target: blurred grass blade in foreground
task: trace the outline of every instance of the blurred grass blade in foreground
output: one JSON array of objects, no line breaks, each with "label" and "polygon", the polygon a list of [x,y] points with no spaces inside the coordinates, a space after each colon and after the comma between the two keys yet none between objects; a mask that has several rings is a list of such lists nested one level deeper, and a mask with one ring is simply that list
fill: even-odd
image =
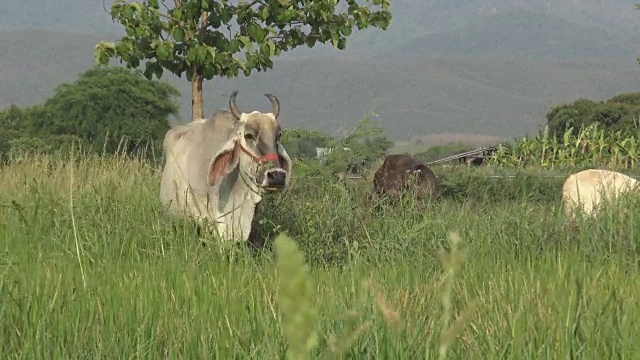
[{"label": "blurred grass blade in foreground", "polygon": [[303,253],[298,249],[294,241],[284,234],[280,234],[275,240],[275,246],[277,254],[277,265],[279,281],[278,299],[282,316],[282,326],[285,337],[288,343],[287,359],[306,359],[308,353],[317,346],[317,335],[315,329],[317,313],[312,300],[312,289],[310,280],[305,266]]}]

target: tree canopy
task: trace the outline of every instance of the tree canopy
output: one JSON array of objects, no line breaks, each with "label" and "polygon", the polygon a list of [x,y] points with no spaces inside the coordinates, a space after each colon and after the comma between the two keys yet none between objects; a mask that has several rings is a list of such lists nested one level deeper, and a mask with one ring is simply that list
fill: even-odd
[{"label": "tree canopy", "polygon": [[548,126],[551,134],[554,134],[558,140],[562,140],[563,135],[569,128],[573,128],[572,133],[575,137],[581,128],[594,123],[598,123],[602,128],[608,131],[617,131],[637,133],[639,129],[640,109],[640,93],[629,93],[615,96],[608,100],[603,102],[594,101],[586,99],[579,99],[569,104],[564,104],[553,107],[546,115]]},{"label": "tree canopy", "polygon": [[178,106],[173,97],[179,96],[178,90],[166,83],[147,79],[138,71],[133,71],[121,68],[96,67],[87,70],[73,83],[60,85],[53,96],[46,100],[44,104],[25,109],[13,106],[0,113],[0,129],[7,140],[16,141],[19,133],[21,147],[26,147],[34,142],[25,138],[46,139],[55,143],[54,139],[79,139],[88,144],[93,144],[97,151],[115,152],[123,138],[128,141],[127,147],[119,150],[129,152],[151,144],[159,151],[165,132],[170,128],[168,116],[178,114]]},{"label": "tree canopy", "polygon": [[97,63],[105,64],[113,57],[117,57],[129,67],[136,68],[146,60],[144,74],[149,80],[153,76],[161,78],[164,68],[180,77],[185,74],[188,81],[192,81],[192,118],[203,118],[202,85],[203,79],[209,80],[216,76],[237,77],[241,71],[247,77],[253,70],[262,71],[272,68],[272,58],[302,45],[312,47],[317,43],[329,43],[341,50],[346,47],[346,40],[354,28],[362,29],[370,27],[387,28],[390,23],[389,0],[365,0],[365,4],[360,5],[354,0],[327,0],[319,1],[297,0],[258,0],[234,3],[228,0],[174,0],[171,5],[162,0],[145,0],[140,3],[117,0],[111,7],[111,17],[125,27],[126,35],[116,43],[101,41],[96,47],[94,54]]}]

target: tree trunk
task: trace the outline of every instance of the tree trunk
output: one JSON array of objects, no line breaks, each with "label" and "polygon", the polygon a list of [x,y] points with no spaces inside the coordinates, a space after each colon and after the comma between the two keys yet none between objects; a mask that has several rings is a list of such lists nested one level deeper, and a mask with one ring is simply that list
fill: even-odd
[{"label": "tree trunk", "polygon": [[193,75],[192,80],[192,120],[204,118],[203,111],[203,97],[202,92],[203,76],[200,71],[196,70]]}]

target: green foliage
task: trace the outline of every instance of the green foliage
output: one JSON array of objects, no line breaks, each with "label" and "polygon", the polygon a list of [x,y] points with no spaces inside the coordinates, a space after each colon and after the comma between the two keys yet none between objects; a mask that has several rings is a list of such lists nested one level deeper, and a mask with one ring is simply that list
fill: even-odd
[{"label": "green foliage", "polygon": [[[142,60],[146,60],[144,75],[150,78],[154,75],[159,78],[165,68],[180,77],[184,72],[189,81],[196,73],[209,80],[215,76],[237,77],[241,70],[247,77],[253,70],[262,71],[272,67],[272,58],[301,45],[312,47],[318,42],[331,44],[339,49],[346,48],[346,39],[352,32],[353,28],[363,29],[371,26],[385,29],[389,26],[391,19],[388,0],[374,0],[373,4],[359,5],[353,0],[310,2],[299,0],[284,0],[233,4],[229,1],[197,0],[184,0],[168,4],[161,0],[146,0],[140,3],[117,0],[111,7],[111,17],[125,27],[126,35],[116,43],[102,41],[96,47],[94,55],[97,63],[106,64],[111,57],[119,57],[131,67],[137,68]],[[240,51],[245,59],[233,56]],[[381,9],[374,11],[375,6]]]},{"label": "green foliage", "polygon": [[[384,136],[382,128],[372,123],[367,117],[361,119],[354,129],[343,137],[331,137],[320,132],[303,129],[288,129],[284,132],[282,141],[289,154],[296,162],[295,174],[308,176],[326,176],[339,173],[360,173],[382,158],[394,144]],[[317,159],[316,147],[328,148],[332,151],[321,159]]]},{"label": "green foliage", "polygon": [[15,138],[8,141],[9,149],[9,156],[12,158],[26,154],[39,154],[50,153],[53,147],[42,139],[30,137],[18,137],[20,138]]},{"label": "green foliage", "polygon": [[627,93],[623,94],[617,95],[611,98],[606,102],[611,103],[623,104],[632,106],[637,107],[635,106],[640,106],[640,93]]},{"label": "green foliage", "polygon": [[505,201],[525,201],[529,203],[547,203],[556,201],[558,197],[558,189],[562,187],[566,173],[554,174],[540,171],[540,167],[520,168],[506,166],[481,168],[462,166],[445,167],[435,165],[432,170],[438,175],[440,188],[439,192],[442,197],[459,201],[470,201],[486,203]]},{"label": "green foliage", "polygon": [[20,138],[21,134],[19,131],[0,127],[0,156],[7,154],[11,148],[11,142],[13,139]]},{"label": "green foliage", "polygon": [[638,124],[640,117],[640,93],[630,93],[615,96],[605,102],[597,102],[586,99],[580,99],[570,104],[565,104],[554,107],[546,114],[547,122],[550,131],[558,140],[562,141],[564,133],[570,128],[572,128],[572,135],[577,136],[579,131],[585,126],[597,123],[605,130],[610,131],[621,131],[635,134],[638,130]]},{"label": "green foliage", "polygon": [[562,140],[551,136],[548,127],[534,138],[528,138],[516,139],[514,143],[499,146],[494,156],[489,159],[489,163],[498,165],[524,167],[540,167],[545,169],[564,168],[606,167],[612,169],[634,169],[638,168],[640,156],[640,139],[637,135],[625,130],[612,131],[604,129],[598,121],[581,128],[574,136],[574,128],[568,128],[562,136]]},{"label": "green foliage", "polygon": [[277,256],[278,274],[280,279],[279,293],[278,291],[280,308],[282,315],[282,324],[284,335],[288,342],[287,358],[293,360],[304,360],[317,345],[318,340],[315,328],[316,324],[317,312],[315,308],[313,291],[307,268],[304,263],[304,255],[297,247],[295,242],[285,235],[281,234],[274,241]]},{"label": "green foliage", "polygon": [[[150,144],[158,154],[165,133],[169,128],[168,116],[177,114],[177,105],[172,98],[178,96],[179,92],[168,84],[144,78],[139,71],[132,71],[122,68],[95,67],[86,71],[72,84],[62,84],[56,89],[56,93],[43,104],[22,110],[14,105],[0,113],[0,127],[14,138],[21,138],[10,145],[19,151],[26,149],[48,152],[52,149],[59,149],[75,141],[96,146],[95,150],[113,153],[117,151],[132,152],[144,149]],[[40,145],[48,143],[45,147]]]},{"label": "green foliage", "polygon": [[335,139],[327,144],[334,150],[327,155],[324,164],[328,167],[335,173],[345,173],[360,174],[368,167],[385,156],[388,150],[393,146],[393,142],[389,141],[383,134],[383,129],[379,126],[373,123],[368,117],[363,117],[352,130],[342,138]]},{"label": "green foliage", "polygon": [[[287,197],[268,197],[269,201],[283,201],[259,217],[281,226],[304,252],[316,316],[317,345],[306,358],[396,359],[437,358],[440,351],[450,359],[539,358],[582,358],[595,359],[633,358],[640,348],[637,341],[640,313],[638,259],[640,220],[634,206],[624,206],[620,217],[609,211],[596,219],[582,222],[575,232],[567,231],[557,194],[541,202],[530,202],[526,196],[500,200],[498,193],[485,196],[491,201],[445,198],[430,204],[404,203],[394,208],[367,199],[370,182],[354,183],[353,187],[296,179]],[[289,345],[279,313],[279,287],[294,284],[283,280],[299,276],[278,269],[284,256],[273,259],[270,252],[230,259],[201,245],[190,225],[165,217],[157,195],[160,178],[156,169],[137,159],[91,156],[62,161],[49,156],[38,156],[0,170],[0,285],[7,300],[0,302],[0,352],[7,358],[214,358],[219,359],[252,358],[284,359]],[[333,251],[342,243],[341,261],[323,266],[319,257],[334,236]],[[460,267],[459,256],[451,229],[464,239],[466,260]],[[491,169],[461,169],[457,175],[478,176]],[[293,223],[281,222],[276,215],[297,212]],[[342,223],[353,223],[352,231],[334,232]],[[437,260],[441,248],[450,253],[442,265]],[[508,187],[520,187],[515,180]],[[301,270],[299,253],[296,269]]]},{"label": "green foliage", "polygon": [[4,110],[0,110],[0,129],[20,132],[24,134],[34,134],[36,130],[36,123],[40,120],[38,119],[45,116],[46,112],[43,105],[35,105],[31,107],[24,108],[20,108],[13,104]]},{"label": "green foliage", "polygon": [[123,137],[131,141],[129,151],[134,151],[140,141],[149,142],[155,141],[157,147],[169,127],[168,116],[177,114],[177,106],[172,97],[179,97],[179,92],[169,84],[149,80],[144,78],[139,71],[131,71],[121,68],[113,68],[97,67],[86,71],[72,84],[64,84],[56,89],[56,94],[45,102],[44,109],[55,121],[40,124],[39,131],[46,134],[69,134],[78,136],[92,143],[104,143],[107,152],[114,152]]},{"label": "green foliage", "polygon": [[283,134],[282,139],[282,143],[291,158],[304,161],[313,160],[316,156],[316,147],[327,147],[331,139],[329,136],[318,131],[303,129],[287,129]]}]

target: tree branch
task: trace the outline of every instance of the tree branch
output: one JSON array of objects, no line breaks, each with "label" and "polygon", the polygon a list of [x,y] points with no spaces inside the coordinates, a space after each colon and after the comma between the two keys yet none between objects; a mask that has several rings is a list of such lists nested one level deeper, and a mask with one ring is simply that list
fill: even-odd
[{"label": "tree branch", "polygon": [[106,0],[102,0],[103,10],[113,18],[113,15],[107,10],[106,5]]}]

